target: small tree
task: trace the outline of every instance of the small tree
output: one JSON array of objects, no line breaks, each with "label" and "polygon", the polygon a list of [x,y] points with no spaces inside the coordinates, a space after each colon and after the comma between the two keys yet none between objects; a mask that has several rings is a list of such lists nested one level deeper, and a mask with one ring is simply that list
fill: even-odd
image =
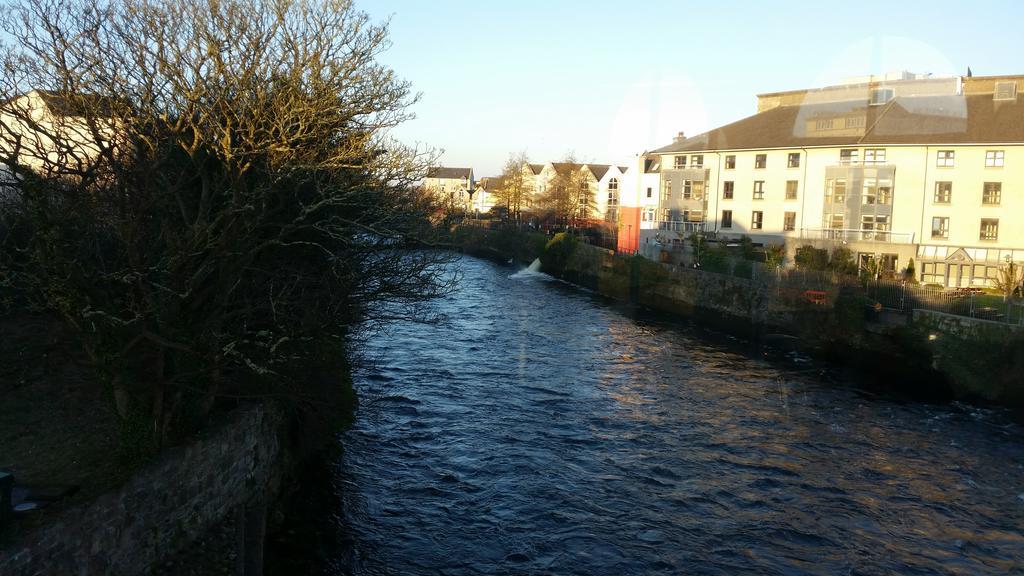
[{"label": "small tree", "polygon": [[510,154],[505,163],[500,179],[500,183],[496,189],[497,203],[507,208],[509,218],[519,221],[524,207],[529,204],[529,200],[532,193],[524,171],[529,160],[525,152],[520,152],[516,154]]},{"label": "small tree", "polygon": [[1018,293],[1024,290],[1024,267],[1023,267],[1011,261],[1006,266],[1000,268],[994,282],[997,289],[1003,296],[1005,302],[1010,303]]},{"label": "small tree", "polygon": [[785,255],[785,246],[782,244],[772,244],[765,247],[765,260],[767,265],[771,268],[779,268],[783,263]]},{"label": "small tree", "polygon": [[574,156],[570,153],[560,162],[555,164],[555,175],[547,183],[545,191],[539,201],[541,207],[551,213],[559,221],[571,226],[576,224],[577,220],[590,218],[590,209],[593,205],[593,192],[589,176],[589,171],[583,170],[583,165],[576,162]]},{"label": "small tree", "polygon": [[911,257],[905,270],[903,276],[905,281],[912,283],[917,283],[915,264],[914,259]]},{"label": "small tree", "polygon": [[808,244],[798,247],[795,253],[794,261],[798,269],[823,271],[828,268],[829,260],[829,256],[827,251],[823,249],[818,249]]},{"label": "small tree", "polygon": [[841,274],[852,275],[856,275],[857,271],[857,266],[852,253],[848,248],[841,246],[834,249],[831,254],[828,265],[829,269]]}]

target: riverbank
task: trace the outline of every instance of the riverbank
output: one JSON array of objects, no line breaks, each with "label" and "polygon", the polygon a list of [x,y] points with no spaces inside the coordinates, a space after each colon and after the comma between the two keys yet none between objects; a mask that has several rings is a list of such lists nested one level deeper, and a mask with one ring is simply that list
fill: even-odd
[{"label": "riverbank", "polygon": [[545,273],[616,299],[698,322],[776,349],[794,350],[863,372],[869,382],[883,382],[886,390],[932,401],[962,400],[1008,406],[1024,416],[1024,334],[1011,326],[989,323],[974,331],[963,328],[964,318],[956,324],[936,321],[933,313],[923,313],[911,318],[876,314],[856,281],[818,286],[824,303],[812,302],[803,296],[806,288],[777,279],[751,279],[658,263],[638,256],[622,255],[581,243],[569,235],[548,236],[524,231],[459,228],[452,236],[467,253],[504,261],[512,258],[524,264],[538,258]]}]

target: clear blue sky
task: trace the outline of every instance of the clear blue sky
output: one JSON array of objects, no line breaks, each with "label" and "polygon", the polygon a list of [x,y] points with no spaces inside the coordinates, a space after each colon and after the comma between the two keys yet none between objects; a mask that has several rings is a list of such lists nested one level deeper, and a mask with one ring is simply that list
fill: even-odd
[{"label": "clear blue sky", "polygon": [[827,85],[846,77],[900,70],[947,75],[964,73],[969,65],[975,75],[1024,73],[1020,41],[1024,1],[923,1],[789,2],[780,0],[741,2],[644,1],[640,2],[581,1],[357,0],[357,6],[378,21],[390,17],[393,46],[381,59],[423,94],[414,111],[418,117],[394,131],[399,139],[445,149],[442,165],[473,167],[477,177],[497,174],[509,153],[525,150],[533,161],[559,160],[570,150],[582,161],[621,163],[637,153],[669,143],[678,130],[691,135],[753,114],[758,93]]}]

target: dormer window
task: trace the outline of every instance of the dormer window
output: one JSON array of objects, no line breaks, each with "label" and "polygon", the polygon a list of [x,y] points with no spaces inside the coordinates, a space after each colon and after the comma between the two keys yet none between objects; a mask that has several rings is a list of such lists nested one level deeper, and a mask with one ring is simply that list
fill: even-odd
[{"label": "dormer window", "polygon": [[894,92],[892,88],[880,88],[871,90],[869,104],[873,106],[886,104],[894,98]]}]

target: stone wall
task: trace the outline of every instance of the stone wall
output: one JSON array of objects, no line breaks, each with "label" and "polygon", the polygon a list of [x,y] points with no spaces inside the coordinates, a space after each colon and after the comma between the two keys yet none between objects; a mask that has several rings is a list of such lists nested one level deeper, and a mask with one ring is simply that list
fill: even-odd
[{"label": "stone wall", "polygon": [[[170,449],[155,462],[136,473],[121,487],[92,501],[64,511],[38,529],[23,536],[0,551],[0,574],[6,576],[103,574],[132,575],[147,573],[160,559],[179,550],[208,529],[233,514],[252,521],[260,535],[267,494],[276,490],[283,474],[282,418],[277,411],[259,404],[236,409],[222,422],[188,445]],[[259,563],[262,558],[246,558],[244,553],[240,562]]]},{"label": "stone wall", "polygon": [[1024,327],[1005,323],[920,309],[914,309],[913,314],[913,322],[916,327],[968,339],[998,339],[1014,333],[1024,333]]}]

